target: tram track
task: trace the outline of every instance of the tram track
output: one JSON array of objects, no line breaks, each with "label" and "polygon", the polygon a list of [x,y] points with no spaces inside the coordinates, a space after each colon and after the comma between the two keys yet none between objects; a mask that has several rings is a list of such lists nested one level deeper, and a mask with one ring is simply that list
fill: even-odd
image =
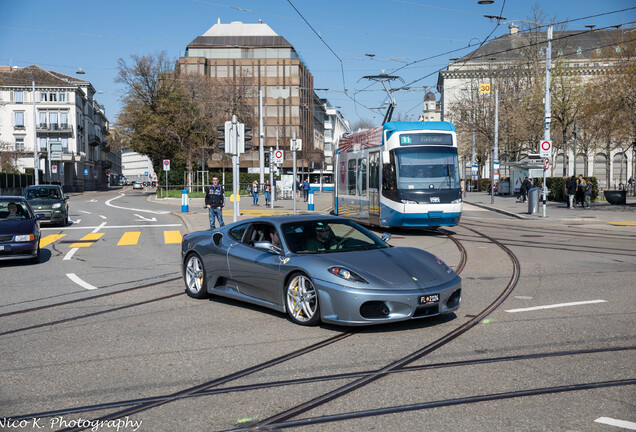
[{"label": "tram track", "polygon": [[[393,371],[398,370],[436,350],[453,340],[473,327],[494,310],[506,299],[518,281],[520,270],[520,265],[515,255],[506,246],[487,236],[474,230],[470,230],[496,244],[508,254],[513,264],[511,279],[501,294],[485,309],[475,317],[433,342],[402,358],[347,385],[264,420],[251,428],[256,430],[266,427],[270,424],[288,420],[299,415],[308,410],[349,393],[387,375]],[[108,421],[140,413],[171,402],[182,399],[249,375],[256,372],[299,356],[307,352],[303,349],[237,372],[165,396],[158,400],[143,402],[131,407],[111,413],[96,419],[98,421]],[[460,250],[461,257],[457,268],[461,272],[467,261],[467,255],[465,249],[459,240],[453,240]],[[66,432],[86,430],[81,427],[62,429]],[[349,330],[341,336],[348,337],[361,329]],[[449,232],[443,232],[447,237],[452,238]],[[318,348],[323,346],[320,342]],[[312,352],[317,348],[311,348]]]},{"label": "tram track", "polygon": [[[622,352],[636,350],[636,346],[620,346],[618,347],[594,348],[574,350],[568,350],[483,358],[454,361],[404,367],[388,372],[391,374],[395,374],[447,368],[472,366],[499,363],[584,355]],[[190,398],[259,390],[267,388],[273,388],[349,379],[353,379],[371,375],[375,371],[361,371],[347,373],[323,375],[285,380],[203,390],[184,396]],[[10,417],[15,421],[19,421],[34,418],[44,418],[126,407],[147,403],[169,400],[169,395],[125,400],[35,413]]]}]

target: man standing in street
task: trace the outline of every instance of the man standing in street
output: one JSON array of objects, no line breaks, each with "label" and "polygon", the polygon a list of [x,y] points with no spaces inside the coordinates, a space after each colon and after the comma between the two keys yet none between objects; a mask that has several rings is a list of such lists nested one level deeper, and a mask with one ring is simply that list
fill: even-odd
[{"label": "man standing in street", "polygon": [[215,174],[212,178],[212,182],[205,196],[205,204],[209,212],[210,229],[215,229],[215,218],[218,219],[219,227],[223,227],[225,225],[222,217],[222,210],[224,205],[225,197],[223,187],[219,183],[219,178]]},{"label": "man standing in street", "polygon": [[575,202],[574,200],[577,189],[577,181],[575,176],[573,175],[572,177],[567,180],[565,184],[567,192],[568,198],[568,208],[573,209],[575,206]]},{"label": "man standing in street", "polygon": [[310,185],[307,178],[306,178],[302,184],[303,194],[304,198],[304,202],[307,202],[309,193]]}]

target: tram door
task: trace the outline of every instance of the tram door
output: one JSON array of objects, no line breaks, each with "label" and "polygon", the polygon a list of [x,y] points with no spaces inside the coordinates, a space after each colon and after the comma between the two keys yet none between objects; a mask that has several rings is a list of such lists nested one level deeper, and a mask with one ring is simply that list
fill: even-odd
[{"label": "tram door", "polygon": [[369,152],[369,223],[380,225],[380,204],[379,200],[380,182],[379,174],[380,166],[380,151]]}]

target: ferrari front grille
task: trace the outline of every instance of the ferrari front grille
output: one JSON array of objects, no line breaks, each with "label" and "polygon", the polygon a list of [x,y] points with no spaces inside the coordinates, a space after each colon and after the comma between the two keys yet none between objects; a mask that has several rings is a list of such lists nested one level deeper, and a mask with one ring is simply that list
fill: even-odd
[{"label": "ferrari front grille", "polygon": [[378,319],[387,318],[390,313],[388,306],[384,302],[378,301],[370,301],[363,304],[360,308],[360,314],[363,318],[370,319]]}]

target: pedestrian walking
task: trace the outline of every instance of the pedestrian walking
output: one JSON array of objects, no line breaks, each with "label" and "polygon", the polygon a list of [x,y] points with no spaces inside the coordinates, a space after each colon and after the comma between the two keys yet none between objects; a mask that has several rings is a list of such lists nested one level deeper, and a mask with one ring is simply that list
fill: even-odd
[{"label": "pedestrian walking", "polygon": [[296,198],[297,202],[299,200],[300,192],[302,188],[302,185],[300,181],[300,177],[299,176],[296,180]]},{"label": "pedestrian walking", "polygon": [[592,190],[593,186],[591,181],[587,181],[584,187],[583,188],[584,196],[585,208],[590,208],[591,206],[591,198]]},{"label": "pedestrian walking", "polygon": [[252,185],[252,191],[253,205],[258,206],[259,192],[259,185],[257,181],[255,179]]},{"label": "pedestrian walking", "polygon": [[307,202],[310,188],[310,185],[307,178],[303,181],[302,187],[304,199],[304,202]]},{"label": "pedestrian walking", "polygon": [[212,177],[212,183],[206,192],[205,201],[206,208],[208,208],[209,214],[210,229],[215,229],[215,219],[218,219],[219,227],[225,226],[222,215],[222,210],[224,206],[225,198],[224,188],[219,184],[219,180],[218,176],[214,175]]},{"label": "pedestrian walking", "polygon": [[527,177],[526,176],[520,187],[520,194],[518,200],[522,203],[526,201],[527,200],[527,196],[529,191],[532,186],[532,184],[531,180]]},{"label": "pedestrian walking", "polygon": [[577,188],[577,182],[576,178],[573,174],[566,182],[565,184],[568,200],[568,208],[573,209],[575,206],[575,196]]},{"label": "pedestrian walking", "polygon": [[264,191],[266,203],[266,205],[269,205],[270,204],[271,196],[271,185],[269,180],[266,180],[265,186],[264,187]]},{"label": "pedestrian walking", "polygon": [[582,174],[579,174],[577,182],[577,188],[575,194],[575,206],[579,206],[583,207],[584,205],[584,198],[585,194],[584,192],[583,185],[586,184]]}]

